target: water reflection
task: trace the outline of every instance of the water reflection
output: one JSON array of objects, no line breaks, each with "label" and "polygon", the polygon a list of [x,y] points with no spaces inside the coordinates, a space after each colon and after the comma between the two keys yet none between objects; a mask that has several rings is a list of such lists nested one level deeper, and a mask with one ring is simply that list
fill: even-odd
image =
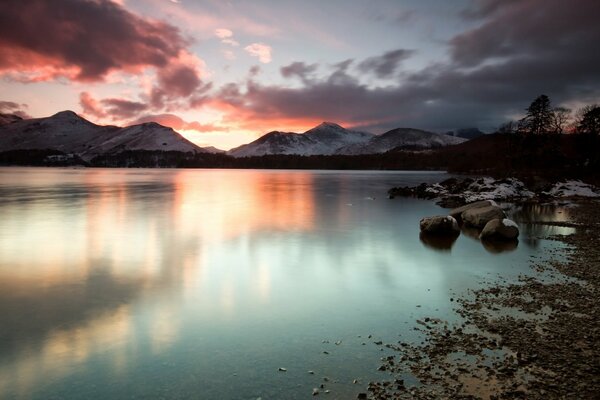
[{"label": "water reflection", "polygon": [[511,218],[519,223],[521,231],[527,237],[526,242],[531,247],[538,247],[540,242],[540,238],[556,235],[568,235],[574,232],[574,228],[556,225],[552,225],[544,224],[543,222],[559,223],[570,221],[569,214],[570,210],[569,207],[561,207],[554,204],[525,204],[523,205],[515,206],[510,209],[508,213]]},{"label": "water reflection", "polygon": [[484,248],[489,252],[495,254],[513,251],[518,247],[519,241],[517,240],[505,240],[489,239],[480,240]]},{"label": "water reflection", "polygon": [[442,252],[451,250],[459,235],[451,235],[447,236],[443,235],[434,235],[428,234],[421,232],[419,237],[424,246],[436,250],[442,251]]},{"label": "water reflection", "polygon": [[[201,389],[205,397],[220,398],[261,397],[269,387],[273,398],[304,398],[314,385],[308,381],[281,382],[268,371],[284,364],[305,371],[308,364],[347,375],[347,382],[376,370],[368,363],[351,363],[366,349],[338,348],[344,359],[322,360],[321,341],[326,337],[377,331],[397,335],[400,328],[407,337],[414,334],[409,324],[417,304],[447,314],[451,307],[447,293],[470,286],[484,273],[507,269],[505,263],[513,261],[515,277],[530,254],[526,247],[490,260],[481,244],[460,238],[442,242],[418,236],[419,218],[440,213],[434,203],[412,199],[386,200],[388,187],[442,179],[435,174],[277,171],[102,170],[18,169],[0,169],[0,398],[78,397],[83,398],[119,398],[130,394],[133,386],[140,397],[166,397],[195,398]],[[234,368],[241,378],[233,384],[230,380]],[[255,371],[243,380],[239,371]],[[346,389],[349,398],[356,388],[350,385]]]}]

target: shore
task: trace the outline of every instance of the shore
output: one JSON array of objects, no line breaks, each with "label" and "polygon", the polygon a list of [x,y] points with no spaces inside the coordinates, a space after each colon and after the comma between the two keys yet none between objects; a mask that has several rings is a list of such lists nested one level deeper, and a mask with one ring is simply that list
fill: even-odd
[{"label": "shore", "polygon": [[[453,299],[457,304],[456,311],[464,321],[456,327],[438,319],[426,318],[416,321],[425,338],[423,346],[400,342],[381,345],[395,351],[394,355],[382,358],[381,370],[389,372],[389,379],[369,384],[367,396],[373,399],[563,399],[587,399],[598,398],[600,385],[600,202],[592,200],[579,200],[569,213],[570,217],[564,226],[575,227],[575,233],[567,236],[553,236],[546,239],[563,241],[569,247],[553,261],[543,263],[532,261],[536,276],[521,276],[517,284],[497,284],[476,290],[461,299]],[[422,385],[413,385],[403,378],[414,375]]]}]

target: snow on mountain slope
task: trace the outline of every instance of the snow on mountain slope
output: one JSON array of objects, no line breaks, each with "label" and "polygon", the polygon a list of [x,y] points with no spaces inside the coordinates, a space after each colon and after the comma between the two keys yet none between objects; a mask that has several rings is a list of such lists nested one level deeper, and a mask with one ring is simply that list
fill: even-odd
[{"label": "snow on mountain slope", "polygon": [[213,146],[208,146],[206,147],[201,147],[202,151],[205,152],[213,154],[223,154],[227,152],[224,150],[222,150]]},{"label": "snow on mountain slope", "polygon": [[19,116],[14,114],[10,114],[0,113],[0,126],[5,125],[23,120],[24,119]]},{"label": "snow on mountain slope", "polygon": [[316,127],[304,132],[304,135],[318,143],[318,146],[313,150],[313,154],[333,154],[339,148],[353,144],[365,143],[371,139],[374,135],[370,133],[350,130],[344,128],[337,124],[329,122],[324,122]]},{"label": "snow on mountain slope", "polygon": [[97,145],[93,146],[82,154],[83,159],[90,159],[99,154],[112,154],[124,151],[146,150],[151,151],[159,150],[164,151],[197,152],[203,151],[199,147],[186,139],[172,129],[153,122],[150,122],[119,129],[116,135],[111,135]]},{"label": "snow on mountain slope", "polygon": [[312,148],[318,144],[308,137],[297,133],[273,131],[264,135],[252,142],[235,148],[230,150],[227,154],[237,157],[245,157],[278,154],[290,155],[293,154],[312,154]]},{"label": "snow on mountain slope", "polygon": [[237,157],[260,156],[265,155],[278,154],[289,155],[293,154],[306,155],[318,155],[333,154],[338,148],[352,144],[363,143],[367,142],[373,135],[368,133],[348,130],[336,124],[329,122],[323,122],[323,123],[301,134],[295,133],[274,131],[269,133],[250,143],[240,146],[229,151],[228,154]]},{"label": "snow on mountain slope", "polygon": [[417,129],[407,128],[397,128],[380,135],[373,136],[366,144],[352,144],[339,149],[336,154],[354,155],[361,154],[370,154],[383,153],[396,148],[419,149],[427,149],[441,147],[461,143],[467,140],[465,139],[451,136],[444,134],[430,132]]},{"label": "snow on mountain slope", "polygon": [[93,146],[99,140],[105,140],[106,136],[116,132],[119,128],[111,126],[98,126],[82,118],[70,111],[64,111],[49,117],[23,120],[0,127],[0,151],[23,149],[53,149],[69,153],[81,153]]},{"label": "snow on mountain slope", "polygon": [[154,123],[148,123],[122,128],[114,126],[101,126],[93,124],[71,111],[62,111],[50,117],[24,120],[11,123],[0,127],[0,151],[23,149],[31,150],[36,149],[52,149],[61,151],[65,153],[78,154],[85,160],[89,160],[97,155],[130,150],[151,150],[194,152],[202,152],[203,150],[170,128]]}]

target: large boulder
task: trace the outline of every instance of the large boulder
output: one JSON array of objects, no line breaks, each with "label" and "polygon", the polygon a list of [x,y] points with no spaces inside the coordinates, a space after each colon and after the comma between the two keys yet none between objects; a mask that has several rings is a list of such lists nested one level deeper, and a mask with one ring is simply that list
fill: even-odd
[{"label": "large boulder", "polygon": [[426,217],[420,220],[420,228],[421,232],[425,234],[438,235],[457,235],[460,233],[460,229],[456,220],[456,219],[450,216],[434,216],[432,217]]},{"label": "large boulder", "polygon": [[460,207],[452,209],[449,213],[449,215],[456,219],[459,223],[462,222],[462,214],[466,211],[471,209],[492,206],[498,206],[493,200],[481,200],[483,201],[478,201],[470,203]]},{"label": "large boulder", "polygon": [[517,239],[519,235],[519,230],[517,224],[513,221],[506,218],[498,219],[489,220],[484,227],[480,235],[480,239],[490,239],[513,240]]},{"label": "large boulder", "polygon": [[499,207],[494,205],[490,205],[482,207],[471,208],[463,212],[461,215],[462,220],[465,224],[479,228],[483,228],[490,221],[494,219],[501,219],[505,218],[505,214],[503,210]]}]

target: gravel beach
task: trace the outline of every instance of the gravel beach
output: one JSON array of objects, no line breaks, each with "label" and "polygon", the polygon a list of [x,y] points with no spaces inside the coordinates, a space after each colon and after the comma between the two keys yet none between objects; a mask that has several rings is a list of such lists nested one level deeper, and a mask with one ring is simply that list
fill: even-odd
[{"label": "gravel beach", "polygon": [[[570,220],[563,225],[576,228],[574,234],[547,238],[561,241],[568,245],[554,261],[541,263],[532,261],[532,267],[537,273],[533,276],[521,276],[518,283],[487,286],[454,300],[457,304],[456,312],[462,316],[463,322],[458,325],[450,325],[438,319],[426,318],[416,321],[427,339],[422,346],[403,342],[382,344],[395,353],[382,359],[381,369],[390,375],[386,380],[370,383],[364,396],[376,399],[600,399],[600,201],[580,200],[569,211]],[[413,384],[410,375],[415,376],[421,384]]]}]

